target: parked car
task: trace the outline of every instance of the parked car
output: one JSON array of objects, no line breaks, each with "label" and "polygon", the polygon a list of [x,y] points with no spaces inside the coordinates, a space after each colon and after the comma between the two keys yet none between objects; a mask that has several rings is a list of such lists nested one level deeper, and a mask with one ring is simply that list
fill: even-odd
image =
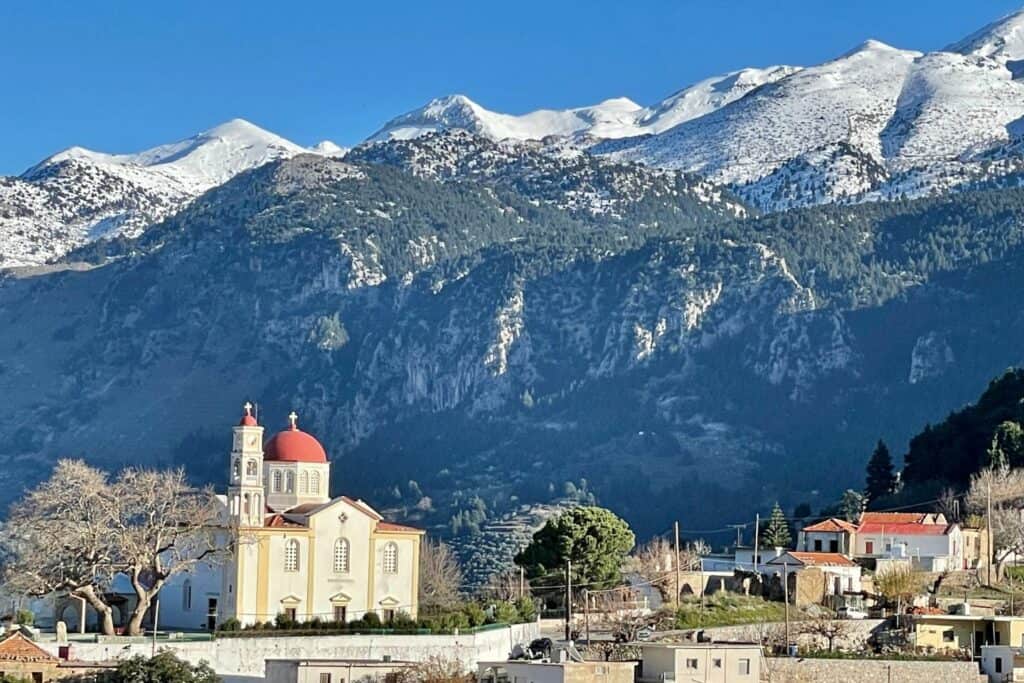
[{"label": "parked car", "polygon": [[837,609],[837,617],[840,619],[846,619],[857,620],[866,619],[868,616],[866,612],[850,607],[845,606]]}]

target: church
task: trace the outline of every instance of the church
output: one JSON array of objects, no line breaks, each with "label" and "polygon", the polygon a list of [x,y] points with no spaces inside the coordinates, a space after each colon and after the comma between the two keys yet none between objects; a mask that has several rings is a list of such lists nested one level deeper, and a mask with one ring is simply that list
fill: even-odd
[{"label": "church", "polygon": [[299,428],[298,417],[293,411],[285,428],[264,442],[264,431],[247,402],[240,422],[235,426],[228,466],[229,485],[225,502],[234,552],[219,564],[200,567],[169,582],[160,593],[159,629],[210,629],[232,618],[244,625],[274,621],[280,614],[294,621],[352,621],[374,611],[385,623],[402,611],[415,619],[418,609],[419,556],[423,530],[387,521],[366,502],[344,496],[329,497],[330,465],[325,450],[315,437]]}]

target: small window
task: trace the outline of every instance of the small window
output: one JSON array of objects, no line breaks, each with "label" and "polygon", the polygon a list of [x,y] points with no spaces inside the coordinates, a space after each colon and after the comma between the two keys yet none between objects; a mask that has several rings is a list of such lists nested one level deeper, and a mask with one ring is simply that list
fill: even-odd
[{"label": "small window", "polygon": [[293,493],[295,489],[295,479],[294,472],[289,471],[286,476],[286,492]]},{"label": "small window", "polygon": [[240,478],[241,474],[241,467],[240,460],[236,458],[233,462],[232,468],[233,478],[236,480]]},{"label": "small window", "polygon": [[299,478],[299,491],[300,495],[309,493],[309,476],[307,472],[301,472]]},{"label": "small window", "polygon": [[822,550],[822,540],[820,539],[815,539],[814,542],[814,551],[817,552],[821,552]]},{"label": "small window", "polygon": [[595,675],[606,675],[607,671],[605,666],[600,665],[596,665],[598,666],[595,666],[594,671]]},{"label": "small window", "polygon": [[721,669],[722,667],[722,659],[718,658],[714,658],[716,659],[713,659],[713,667],[717,669]]},{"label": "small window", "polygon": [[687,658],[686,661],[686,669],[696,670],[698,667],[698,660],[694,658]]},{"label": "small window", "polygon": [[873,541],[866,541],[865,544],[865,550],[866,554],[871,555],[872,555],[874,551],[873,548]]},{"label": "small window", "polygon": [[297,572],[299,568],[299,544],[298,540],[293,539],[286,542],[284,560],[284,570],[287,572]]},{"label": "small window", "polygon": [[942,636],[943,642],[955,642],[955,633],[953,629],[943,631]]},{"label": "small window", "polygon": [[182,593],[182,603],[183,611],[190,611],[192,604],[192,586],[190,580],[185,580],[183,584]]},{"label": "small window", "polygon": [[738,671],[739,675],[750,675],[751,672],[750,665],[751,660],[748,658],[742,658],[738,660]]},{"label": "small window", "polygon": [[327,672],[321,672],[319,675],[319,683],[331,683],[331,674]]},{"label": "small window", "polygon": [[829,540],[829,546],[830,552],[835,553],[839,552],[839,547],[838,540]]},{"label": "small window", "polygon": [[336,541],[334,549],[333,566],[334,573],[348,574],[350,568],[349,556],[350,546],[348,539],[341,538]]},{"label": "small window", "polygon": [[996,659],[995,657],[995,673],[1002,673],[1002,659],[1001,657],[997,657]]},{"label": "small window", "polygon": [[246,475],[249,477],[253,477],[257,475],[257,464],[255,460],[248,460],[246,464]]},{"label": "small window", "polygon": [[272,476],[272,492],[282,492],[282,472],[279,470],[274,470]]},{"label": "small window", "polygon": [[320,473],[315,471],[311,473],[310,480],[310,492],[313,494],[320,494]]},{"label": "small window", "polygon": [[397,545],[393,542],[389,542],[384,548],[382,565],[384,573],[393,574],[398,573],[398,550]]}]

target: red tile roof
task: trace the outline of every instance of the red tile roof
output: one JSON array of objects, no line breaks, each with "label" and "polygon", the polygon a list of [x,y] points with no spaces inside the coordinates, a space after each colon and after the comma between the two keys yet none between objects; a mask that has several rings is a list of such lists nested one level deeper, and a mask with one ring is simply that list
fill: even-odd
[{"label": "red tile roof", "polygon": [[863,512],[860,521],[862,525],[866,523],[882,523],[886,524],[903,523],[908,524],[912,523],[921,524],[927,516],[927,513],[913,512]]},{"label": "red tile roof", "polygon": [[843,532],[853,533],[857,531],[856,525],[837,518],[831,518],[806,527],[802,531],[817,532],[830,532],[834,533]]},{"label": "red tile roof", "polygon": [[20,632],[17,631],[0,642],[0,661],[13,662],[54,662],[58,659],[41,648]]},{"label": "red tile roof", "polygon": [[380,532],[392,532],[415,533],[423,534],[426,531],[413,527],[386,521],[379,521],[375,529]]},{"label": "red tile roof", "polygon": [[859,533],[864,534],[907,535],[939,536],[947,534],[951,526],[943,524],[899,523],[881,523],[871,522],[862,524],[858,530]]},{"label": "red tile roof", "polygon": [[286,519],[283,515],[275,514],[266,518],[264,525],[265,527],[280,528],[304,528],[303,525],[297,523]]}]

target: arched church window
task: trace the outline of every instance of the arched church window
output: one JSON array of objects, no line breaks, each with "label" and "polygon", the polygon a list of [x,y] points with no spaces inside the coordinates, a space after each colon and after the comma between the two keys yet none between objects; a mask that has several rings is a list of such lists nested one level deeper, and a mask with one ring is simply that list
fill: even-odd
[{"label": "arched church window", "polygon": [[294,472],[288,471],[286,477],[286,491],[289,493],[293,493],[295,489],[295,479]]},{"label": "arched church window", "polygon": [[240,460],[236,458],[233,460],[232,471],[233,478],[236,480],[240,478],[241,474],[241,467]]},{"label": "arched church window", "polygon": [[394,542],[390,542],[385,545],[383,553],[383,569],[384,573],[393,574],[397,573],[398,569],[398,547]]},{"label": "arched church window", "polygon": [[246,493],[243,497],[243,512],[245,515],[249,515],[251,507],[250,500],[250,494]]},{"label": "arched church window", "polygon": [[297,572],[299,569],[299,544],[298,540],[292,539],[286,542],[284,558],[284,571],[289,572]]},{"label": "arched church window", "polygon": [[299,494],[309,494],[309,474],[306,472],[301,472],[299,476]]},{"label": "arched church window", "polygon": [[315,471],[310,474],[310,492],[314,494],[320,494],[320,472]]},{"label": "arched church window", "polygon": [[255,460],[248,460],[246,466],[246,476],[253,477],[257,475],[257,464]]},{"label": "arched church window", "polygon": [[333,565],[333,569],[335,573],[348,573],[350,566],[349,558],[350,556],[350,545],[348,539],[341,538],[336,541],[334,548]]},{"label": "arched church window", "polygon": [[274,470],[272,474],[272,492],[281,492],[282,488],[282,472],[279,470]]},{"label": "arched church window", "polygon": [[192,586],[190,580],[186,579],[183,584],[182,593],[182,606],[184,611],[190,611],[192,604]]}]

